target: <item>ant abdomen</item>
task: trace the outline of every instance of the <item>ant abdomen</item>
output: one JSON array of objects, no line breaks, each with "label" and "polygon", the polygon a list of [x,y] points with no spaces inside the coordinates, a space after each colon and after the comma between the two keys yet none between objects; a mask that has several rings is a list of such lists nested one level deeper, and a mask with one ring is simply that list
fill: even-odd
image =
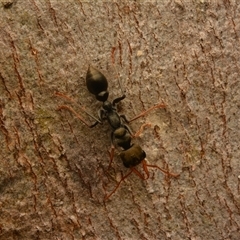
[{"label": "ant abdomen", "polygon": [[128,168],[134,167],[141,163],[144,159],[145,159],[146,155],[145,151],[138,145],[137,144],[133,144],[129,149],[123,151],[119,154],[122,160],[125,167]]},{"label": "ant abdomen", "polygon": [[108,86],[108,83],[106,77],[99,71],[93,67],[91,66],[89,66],[86,77],[86,83],[88,91],[96,96],[97,100],[103,102],[107,100],[109,94],[107,90]]}]

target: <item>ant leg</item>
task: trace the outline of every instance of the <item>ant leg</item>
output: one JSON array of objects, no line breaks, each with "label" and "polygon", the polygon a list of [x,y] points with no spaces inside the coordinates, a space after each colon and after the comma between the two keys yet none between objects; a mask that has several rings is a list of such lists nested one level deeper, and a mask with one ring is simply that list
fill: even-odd
[{"label": "ant leg", "polygon": [[126,118],[126,116],[125,115],[120,115],[121,118],[127,123],[131,122]]},{"label": "ant leg", "polygon": [[61,98],[67,99],[67,100],[72,102],[75,103],[75,101],[71,98],[60,92],[56,92],[53,94],[59,97],[63,97]]},{"label": "ant leg", "polygon": [[145,176],[139,172],[136,168],[132,168],[133,172],[142,179],[145,180],[147,180],[149,178],[149,174],[148,170],[144,165],[143,167],[145,174],[146,172],[147,177],[143,177]]},{"label": "ant leg", "polygon": [[108,171],[109,170],[113,161],[114,156],[114,152],[115,148],[113,144],[111,144],[111,148],[109,152],[108,150],[108,153],[110,158],[110,162],[108,167]]},{"label": "ant leg", "polygon": [[147,176],[146,180],[147,179],[149,178],[149,172],[147,167],[147,163],[145,159],[142,161],[142,163],[143,169]]},{"label": "ant leg", "polygon": [[104,120],[107,119],[106,115],[106,111],[102,108],[101,107],[98,111],[98,116],[101,122],[102,121]]},{"label": "ant leg", "polygon": [[104,197],[104,199],[105,201],[111,197],[116,191],[120,185],[122,181],[123,182],[133,171],[133,169],[131,169],[131,171],[123,177],[122,178],[118,183],[114,190],[108,195]]},{"label": "ant leg", "polygon": [[144,170],[147,175],[147,177],[144,177],[138,170],[133,167],[132,167],[130,172],[123,177],[122,178],[118,183],[114,190],[113,190],[109,195],[105,196],[104,200],[106,201],[108,199],[114,194],[120,185],[121,183],[122,182],[133,172],[142,179],[145,180],[147,180],[149,178],[149,174],[148,170],[146,166],[146,164],[144,164],[145,160],[143,160],[143,166]]},{"label": "ant leg", "polygon": [[152,165],[148,164],[147,163],[144,159],[143,164],[144,171],[147,171],[148,173],[147,167],[157,168],[158,169],[164,173],[165,174],[172,177],[178,177],[180,174],[171,173],[166,170],[163,169],[156,165]]},{"label": "ant leg", "polygon": [[131,122],[145,115],[149,112],[155,109],[160,108],[164,108],[167,106],[165,104],[161,103],[159,104],[158,104],[154,106],[153,106],[150,108],[144,111],[130,120],[129,122]]},{"label": "ant leg", "polygon": [[152,125],[149,123],[144,123],[146,124],[142,124],[139,130],[133,135],[135,138],[139,137],[139,136],[144,130],[144,128],[149,127]]},{"label": "ant leg", "polygon": [[132,137],[133,135],[133,133],[131,129],[128,125],[124,124],[124,128],[129,132]]},{"label": "ant leg", "polygon": [[97,121],[93,124],[91,125],[86,122],[75,110],[72,110],[74,109],[66,105],[62,105],[58,107],[57,110],[65,109],[71,112],[76,115],[77,118],[90,128],[94,127],[95,126],[99,123],[101,123],[100,121],[95,118]]}]

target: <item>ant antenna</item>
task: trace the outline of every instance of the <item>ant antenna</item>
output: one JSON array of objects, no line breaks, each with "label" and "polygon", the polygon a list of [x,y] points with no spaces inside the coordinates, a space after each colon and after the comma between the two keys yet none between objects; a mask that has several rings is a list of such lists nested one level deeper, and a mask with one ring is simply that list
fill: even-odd
[{"label": "ant antenna", "polygon": [[82,43],[82,37],[84,41],[84,43],[87,43],[88,42],[85,36],[84,37],[84,32],[83,34],[82,30],[80,30],[82,34],[81,37],[81,45],[80,43],[82,51],[84,55],[84,57],[88,63],[88,65],[92,65],[90,63],[91,61],[89,59],[88,54],[86,54],[86,52],[84,48],[84,45]]},{"label": "ant antenna", "polygon": [[85,110],[86,109],[82,107],[81,104],[77,104],[73,99],[69,97],[64,94],[59,92],[55,92],[54,95],[55,95],[62,98],[67,100],[79,106],[78,107],[89,116],[95,120],[96,122],[94,124],[90,124],[85,121],[74,109],[66,105],[62,105],[58,107],[58,110],[65,109],[71,112],[81,121],[86,125],[91,128],[95,126],[96,124],[101,123],[102,123],[99,119],[93,116],[92,114]]},{"label": "ant antenna", "polygon": [[113,47],[111,53],[111,57],[112,65],[116,74],[117,74],[117,78],[118,82],[119,85],[121,90],[122,96],[125,96],[126,90],[123,90],[123,88],[120,80],[121,78],[120,74],[119,73],[116,68],[115,63],[115,59],[114,55],[116,50],[116,47]]}]

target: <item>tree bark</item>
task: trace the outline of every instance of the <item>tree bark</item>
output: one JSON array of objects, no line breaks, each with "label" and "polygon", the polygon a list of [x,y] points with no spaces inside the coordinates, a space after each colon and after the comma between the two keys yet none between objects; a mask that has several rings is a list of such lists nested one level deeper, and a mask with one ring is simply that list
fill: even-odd
[{"label": "tree bark", "polygon": [[[0,11],[0,158],[0,239],[174,239],[227,239],[240,240],[240,192],[239,108],[240,96],[239,70],[240,42],[240,4],[235,0],[196,1],[172,0],[158,1],[113,1],[109,2],[95,1],[52,0],[40,1],[2,0]],[[96,117],[101,104],[86,88],[85,77],[89,65],[96,67],[108,78],[110,101],[122,95],[119,81],[128,96],[118,104],[118,114],[124,114],[130,119],[147,109],[159,103],[164,103],[167,107],[154,110],[129,124],[134,133],[144,124],[149,124],[133,142],[138,144],[146,151],[148,164],[158,166],[172,173],[180,174],[178,178],[168,177],[156,168],[148,167],[150,179],[144,180],[133,174],[126,178],[108,200],[103,199],[114,190],[118,183],[130,170],[124,167],[118,155],[122,150],[115,149],[114,159],[110,167],[109,151],[111,147],[111,129],[108,123],[99,124],[94,128],[89,128],[72,113],[59,107],[65,105],[71,107],[89,123],[94,123],[93,119],[84,113],[83,107]],[[137,168],[139,172],[144,173],[141,164]]]}]

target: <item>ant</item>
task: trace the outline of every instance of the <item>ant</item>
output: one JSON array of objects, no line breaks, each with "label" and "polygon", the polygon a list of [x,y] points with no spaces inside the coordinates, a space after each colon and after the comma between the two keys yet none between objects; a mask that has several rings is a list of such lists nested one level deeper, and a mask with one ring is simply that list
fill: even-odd
[{"label": "ant", "polygon": [[[66,109],[72,112],[86,125],[91,128],[104,121],[106,119],[112,128],[111,137],[111,144],[112,142],[111,152],[109,152],[110,157],[110,161],[109,168],[111,164],[114,156],[114,150],[116,146],[122,150],[119,155],[123,163],[126,168],[130,168],[130,172],[124,176],[120,180],[115,188],[109,195],[105,196],[106,201],[117,189],[121,183],[123,181],[133,172],[137,175],[142,179],[145,180],[149,178],[149,174],[148,167],[152,167],[158,169],[168,176],[177,177],[180,175],[178,174],[171,173],[159,167],[159,166],[147,164],[146,159],[146,154],[144,150],[138,145],[131,142],[133,137],[138,136],[142,130],[140,130],[137,134],[133,135],[132,132],[127,124],[143,116],[154,109],[159,108],[164,108],[167,106],[165,104],[161,103],[154,106],[136,116],[132,120],[127,120],[126,115],[119,115],[116,108],[116,104],[123,100],[126,96],[123,91],[120,82],[119,83],[122,92],[122,96],[115,98],[111,103],[108,99],[109,94],[108,89],[108,82],[106,78],[100,71],[93,67],[89,66],[86,76],[86,84],[88,91],[94,95],[98,101],[102,102],[102,106],[98,112],[98,118],[96,118],[82,108],[82,110],[86,113],[91,117],[97,121],[91,125],[84,120],[81,116],[74,111],[71,107],[64,105],[59,106],[58,109]],[[135,167],[140,164],[141,162],[146,176],[145,178]],[[56,93],[56,95],[67,98],[66,96],[60,93]],[[144,126],[151,124],[144,124]]]}]

